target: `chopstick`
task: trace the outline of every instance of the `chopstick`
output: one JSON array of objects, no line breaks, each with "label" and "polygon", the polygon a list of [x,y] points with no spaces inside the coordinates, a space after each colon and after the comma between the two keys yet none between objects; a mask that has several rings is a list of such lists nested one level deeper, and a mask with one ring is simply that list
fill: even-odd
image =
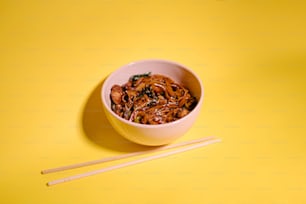
[{"label": "chopstick", "polygon": [[70,181],[94,175],[113,170],[133,165],[141,163],[152,160],[161,158],[180,153],[194,149],[209,145],[217,142],[221,142],[221,139],[213,139],[209,140],[203,141],[190,146],[180,148],[172,151],[159,154],[131,161],[112,166],[104,168],[75,175],[48,182],[47,185],[50,186]]},{"label": "chopstick", "polygon": [[179,147],[193,144],[198,143],[209,140],[214,138],[216,137],[211,136],[210,137],[206,137],[193,140],[179,143],[175,144],[158,147],[150,150],[139,151],[125,154],[111,157],[94,160],[80,163],[63,166],[55,168],[47,169],[41,171],[42,174],[46,174],[51,173],[68,170],[93,165],[116,160],[123,159],[131,157],[150,153],[163,150],[171,149]]}]

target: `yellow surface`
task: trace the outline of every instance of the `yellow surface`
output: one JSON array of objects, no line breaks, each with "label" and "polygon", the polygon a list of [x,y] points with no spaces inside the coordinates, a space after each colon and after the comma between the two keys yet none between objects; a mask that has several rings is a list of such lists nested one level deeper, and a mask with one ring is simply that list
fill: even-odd
[{"label": "yellow surface", "polygon": [[[1,115],[0,168],[0,203],[113,203],[117,204],[130,203],[153,204],[157,203],[256,204],[299,204],[306,203],[306,105],[306,11],[306,4],[301,1],[249,1],[224,0],[214,1],[111,1],[107,0],[81,1],[7,1],[0,2],[0,50],[1,90],[0,111]],[[101,109],[99,90],[103,79],[116,68],[131,61],[149,58],[160,58],[179,62],[192,68],[202,78],[205,88],[205,101],[199,118],[193,127],[180,141],[212,135],[222,138],[224,142],[174,156],[165,158],[51,187],[44,185],[47,181],[90,170],[111,165],[117,162],[54,174],[41,175],[40,170],[48,168],[136,151],[144,148],[125,141],[110,128]]]}]

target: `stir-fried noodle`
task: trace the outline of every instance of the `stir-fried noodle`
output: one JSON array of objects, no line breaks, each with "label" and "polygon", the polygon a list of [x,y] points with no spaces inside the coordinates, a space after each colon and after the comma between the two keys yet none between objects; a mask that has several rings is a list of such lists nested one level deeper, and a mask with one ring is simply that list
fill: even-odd
[{"label": "stir-fried noodle", "polygon": [[131,77],[125,85],[114,85],[111,89],[111,108],[116,114],[125,119],[142,124],[163,124],[177,120],[185,116],[194,108],[197,103],[196,97],[192,96],[189,90],[166,76],[156,74],[152,75],[149,73],[144,73],[146,74],[135,75]]}]

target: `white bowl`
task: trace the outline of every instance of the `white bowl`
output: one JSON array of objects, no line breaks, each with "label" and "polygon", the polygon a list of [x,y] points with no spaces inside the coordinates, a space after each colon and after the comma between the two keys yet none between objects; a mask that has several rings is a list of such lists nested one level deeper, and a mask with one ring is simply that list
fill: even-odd
[{"label": "white bowl", "polygon": [[[165,145],[170,143],[182,136],[192,127],[200,111],[203,102],[204,90],[200,78],[190,69],[183,65],[174,62],[163,60],[145,60],[133,62],[123,66],[112,73],[105,79],[101,91],[102,102],[106,116],[115,130],[121,135],[127,139],[133,142],[144,145],[153,146]],[[190,90],[191,94],[197,98],[198,102],[194,109],[188,114],[182,118],[172,122],[164,124],[153,125],[134,123],[136,122],[129,121],[115,114],[111,109],[111,101],[110,97],[111,89],[114,84],[122,85],[125,84],[132,75],[140,74],[150,72],[153,74],[160,74],[166,76],[183,85]]]}]

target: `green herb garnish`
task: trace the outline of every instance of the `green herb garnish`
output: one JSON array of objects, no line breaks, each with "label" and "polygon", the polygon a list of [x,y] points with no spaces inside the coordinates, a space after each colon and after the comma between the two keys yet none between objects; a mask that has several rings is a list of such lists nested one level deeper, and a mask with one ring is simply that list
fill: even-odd
[{"label": "green herb garnish", "polygon": [[146,73],[134,75],[130,77],[130,81],[134,82],[143,77],[147,77],[151,75],[151,72],[146,72]]}]

